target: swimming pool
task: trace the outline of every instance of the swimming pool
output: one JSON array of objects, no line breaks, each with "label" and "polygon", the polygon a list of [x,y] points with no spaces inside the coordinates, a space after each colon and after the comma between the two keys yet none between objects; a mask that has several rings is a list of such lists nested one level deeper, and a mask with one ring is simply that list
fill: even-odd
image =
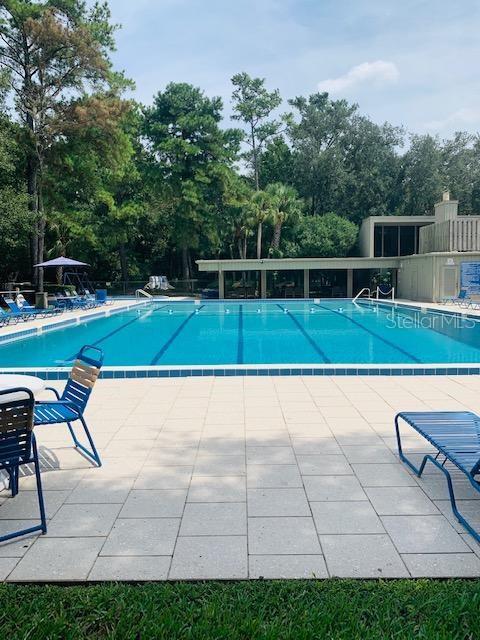
[{"label": "swimming pool", "polygon": [[0,345],[0,368],[68,367],[83,344],[100,346],[105,351],[105,365],[150,367],[202,365],[268,365],[307,364],[315,366],[350,364],[385,364],[415,366],[423,364],[480,363],[480,322],[463,316],[374,302],[331,299],[328,300],[213,302],[154,302],[89,321],[81,319],[79,323]]}]

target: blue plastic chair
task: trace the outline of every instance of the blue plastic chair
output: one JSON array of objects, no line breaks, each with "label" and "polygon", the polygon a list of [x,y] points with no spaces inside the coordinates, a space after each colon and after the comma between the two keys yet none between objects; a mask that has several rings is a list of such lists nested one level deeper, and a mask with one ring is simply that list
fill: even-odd
[{"label": "blue plastic chair", "polygon": [[48,316],[57,315],[61,310],[55,309],[37,309],[29,305],[28,308],[19,307],[13,299],[9,298],[3,298],[8,306],[13,317],[20,319],[27,320],[38,317],[44,317]]},{"label": "blue plastic chair", "polygon": [[[36,401],[34,422],[37,426],[66,423],[76,447],[88,458],[101,467],[101,461],[88,427],[84,418],[84,413],[93,387],[100,372],[104,356],[102,350],[94,346],[86,345],[79,352],[62,395],[55,389],[51,387],[46,388],[54,393],[57,399],[56,401]],[[81,422],[90,447],[88,448],[79,442],[72,425],[77,420]],[[86,354],[90,351],[97,353],[96,358]]]},{"label": "blue plastic chair", "polygon": [[[45,533],[47,529],[44,503],[42,490],[37,446],[33,432],[34,400],[32,392],[25,388],[13,388],[0,391],[0,469],[6,471],[9,477],[9,486],[12,497],[17,496],[19,483],[19,467],[26,464],[33,464],[35,472],[41,524],[5,534],[0,537],[0,542],[38,531]],[[5,402],[1,397],[5,396]]]},{"label": "blue plastic chair", "polygon": [[[457,519],[478,542],[480,542],[480,534],[465,518],[458,510],[451,474],[444,464],[448,461],[465,475],[474,489],[480,493],[480,417],[471,412],[402,412],[395,417],[395,424],[399,457],[420,478],[428,461],[434,464],[446,477],[452,511]],[[403,452],[399,427],[400,418],[429,442],[437,451],[437,455],[425,454],[419,467],[412,463]],[[443,462],[438,461],[440,456],[444,457]]]}]

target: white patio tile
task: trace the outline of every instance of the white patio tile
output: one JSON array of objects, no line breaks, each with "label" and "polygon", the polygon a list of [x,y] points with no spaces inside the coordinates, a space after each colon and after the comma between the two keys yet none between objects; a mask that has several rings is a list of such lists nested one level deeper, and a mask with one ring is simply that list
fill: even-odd
[{"label": "white patio tile", "polygon": [[249,553],[253,555],[262,555],[266,554],[279,555],[291,555],[298,554],[302,555],[321,554],[321,550],[312,517],[248,517],[248,526]]},{"label": "white patio tile", "polygon": [[86,579],[96,559],[105,539],[97,537],[53,538],[46,538],[41,536],[18,563],[7,579],[13,581],[77,581]]},{"label": "white patio tile", "polygon": [[346,502],[311,502],[310,505],[314,521],[319,534],[372,534],[385,533],[384,527],[372,506],[368,501]]},{"label": "white patio tile", "polygon": [[198,456],[194,468],[193,476],[221,476],[244,475],[246,471],[245,459],[245,455],[219,455],[213,456]]},{"label": "white patio tile", "polygon": [[411,574],[414,577],[450,578],[459,577],[480,577],[480,559],[472,553],[427,553],[425,554],[405,554],[401,556]]},{"label": "white patio tile", "polygon": [[[0,558],[7,558],[14,557],[18,558],[22,557],[40,535],[40,532],[27,535],[0,543]],[[35,525],[36,523],[31,520],[0,520],[0,536],[19,530],[25,529]]]},{"label": "white patio tile", "polygon": [[171,560],[171,556],[123,556],[111,557],[100,556],[96,560],[94,565],[88,576],[89,581],[149,581],[166,580],[170,566]]},{"label": "white patio tile", "polygon": [[365,490],[376,511],[380,515],[426,515],[439,514],[438,510],[434,504],[423,492],[419,487],[366,487]]},{"label": "white patio tile", "polygon": [[140,472],[133,485],[133,489],[188,489],[192,474],[193,466],[145,466]]},{"label": "white patio tile", "polygon": [[193,465],[197,455],[197,448],[189,447],[190,448],[176,447],[168,447],[164,448],[151,448],[150,452],[145,462],[146,466],[172,466]]},{"label": "white patio tile", "polygon": [[73,537],[104,536],[108,535],[121,509],[121,505],[115,504],[85,504],[81,506],[70,504],[63,504],[48,525],[46,537]]},{"label": "white patio tile", "polygon": [[246,451],[246,458],[247,464],[258,464],[262,465],[269,464],[296,464],[296,461],[293,449],[290,447],[272,447],[262,446],[260,447],[248,447]]},{"label": "white patio tile", "polygon": [[12,557],[0,557],[0,581],[6,579],[8,575],[9,575],[16,565],[19,559]]},{"label": "white patio tile", "polygon": [[398,463],[398,460],[386,446],[367,445],[367,446],[359,444],[358,446],[350,446],[342,445],[343,451],[350,463],[371,463],[375,464],[384,463]]},{"label": "white patio tile", "polygon": [[299,466],[300,472],[303,476],[308,475],[352,475],[353,473],[352,468],[343,455],[333,455],[317,454],[315,455],[297,455],[297,461]]},{"label": "white patio tile", "polygon": [[247,541],[246,536],[206,536],[202,537],[180,537],[177,541],[169,575],[170,580],[183,579],[191,580],[216,579],[243,579],[248,577]]},{"label": "white patio tile", "polygon": [[343,578],[382,578],[408,577],[408,572],[388,535],[321,535],[320,540],[330,575]]},{"label": "white patio tile", "polygon": [[187,498],[187,502],[239,502],[246,501],[246,480],[245,476],[196,476],[192,478]]},{"label": "white patio tile", "polygon": [[246,512],[246,507],[245,503],[187,503],[185,509],[182,520],[179,535],[182,536],[223,536],[246,535],[247,531]]},{"label": "white patio tile", "polygon": [[398,463],[395,464],[353,463],[352,468],[363,487],[385,487],[418,486],[414,477],[403,467]]},{"label": "white patio tile", "polygon": [[459,535],[443,515],[435,515],[431,516],[382,516],[382,521],[388,534],[389,534],[400,553],[442,553],[469,552],[468,548]]},{"label": "white patio tile", "polygon": [[247,487],[256,488],[271,488],[294,487],[302,487],[302,480],[297,465],[248,465],[247,474]]},{"label": "white patio tile", "polygon": [[249,574],[250,578],[278,579],[319,579],[328,577],[325,561],[322,555],[319,554],[315,555],[249,555]]},{"label": "white patio tile", "polygon": [[109,504],[118,503],[122,504],[126,499],[134,481],[132,477],[125,477],[117,478],[114,483],[108,476],[99,474],[83,479],[66,499],[65,503],[90,504],[96,504],[105,503]]},{"label": "white patio tile", "polygon": [[248,514],[250,517],[267,516],[311,516],[310,508],[303,488],[259,489],[254,489],[250,488],[247,493]]},{"label": "white patio tile", "polygon": [[170,518],[181,517],[183,512],[187,492],[185,489],[173,490],[155,490],[132,490],[129,495],[120,513],[120,518]]},{"label": "white patio tile", "polygon": [[[39,509],[37,493],[32,491],[20,491],[14,498],[9,498],[2,503],[0,507],[0,519],[39,519]],[[46,517],[51,519],[65,501],[69,493],[68,491],[43,491],[45,505]]]},{"label": "white patio tile", "polygon": [[344,455],[336,440],[332,437],[300,436],[292,435],[292,445],[296,454],[312,455],[316,454],[327,455]]},{"label": "white patio tile", "polygon": [[142,519],[117,519],[100,553],[101,556],[159,556],[172,555],[179,528],[180,519],[172,518],[144,518]]},{"label": "white patio tile", "polygon": [[343,501],[345,502],[363,500],[367,500],[367,497],[355,476],[303,476],[303,481],[307,496],[310,502],[317,501]]}]

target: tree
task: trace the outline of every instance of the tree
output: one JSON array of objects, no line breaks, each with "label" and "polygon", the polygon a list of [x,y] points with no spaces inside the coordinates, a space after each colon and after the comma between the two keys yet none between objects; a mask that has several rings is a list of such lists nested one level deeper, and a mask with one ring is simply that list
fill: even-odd
[{"label": "tree", "polygon": [[402,201],[400,212],[406,215],[426,215],[432,213],[433,206],[440,198],[443,190],[446,186],[442,163],[442,152],[440,143],[437,139],[429,135],[412,135],[410,147],[401,160],[401,169]]},{"label": "tree", "polygon": [[174,213],[173,220],[172,241],[182,254],[183,279],[190,279],[192,272],[190,250],[199,248],[199,238],[211,236],[218,198],[230,167],[237,157],[241,133],[234,129],[221,130],[219,126],[222,116],[222,102],[220,98],[207,98],[199,88],[185,83],[170,83],[163,92],[159,92],[155,98],[153,106],[145,110],[143,129],[150,155],[150,178],[158,183],[172,203]]},{"label": "tree", "polygon": [[294,223],[299,219],[303,208],[303,203],[298,197],[296,190],[292,187],[279,183],[272,183],[267,186],[265,191],[271,198],[272,203],[271,210],[271,216],[274,227],[271,245],[271,251],[276,252],[279,250],[282,230],[283,225],[287,222]]},{"label": "tree", "polygon": [[250,205],[250,219],[257,229],[256,254],[257,259],[261,259],[262,255],[262,240],[263,224],[272,217],[274,203],[271,195],[265,191],[257,191],[252,194]]},{"label": "tree", "polygon": [[253,172],[255,188],[258,192],[260,185],[259,165],[261,154],[265,145],[271,138],[279,133],[280,127],[280,122],[273,120],[269,120],[270,115],[281,103],[281,98],[278,89],[270,93],[265,87],[265,79],[257,78],[251,78],[247,73],[243,72],[233,76],[231,81],[235,88],[232,94],[233,106],[233,119],[242,122],[248,127],[244,139],[250,150],[242,155]]},{"label": "tree", "polygon": [[295,243],[289,245],[289,256],[294,257],[341,257],[347,255],[354,245],[357,239],[358,229],[355,224],[333,213],[320,216],[303,216],[295,230]]},{"label": "tree", "polygon": [[330,100],[327,93],[312,94],[308,99],[304,97],[298,97],[288,102],[298,111],[298,119],[291,121],[288,130],[295,156],[296,185],[301,197],[309,200],[311,214],[324,213],[337,210],[338,201],[344,196],[348,175],[344,161],[348,135],[353,118],[357,110],[357,105],[351,105],[345,100]]},{"label": "tree", "polygon": [[[17,113],[25,132],[24,141],[26,152],[26,178],[34,229],[32,240],[32,258],[34,263],[43,260],[45,230],[44,185],[47,151],[68,129],[86,119],[92,110],[92,117],[109,119],[109,102],[102,101],[104,88],[117,89],[123,84],[111,71],[107,53],[113,49],[113,33],[116,28],[109,23],[110,13],[107,5],[96,3],[89,11],[81,0],[50,0],[46,3],[33,0],[4,0],[0,13],[0,66],[10,72],[10,86],[14,93]],[[37,272],[37,284],[40,290],[43,286],[43,269]],[[88,89],[93,89],[98,95],[91,100],[88,99]]]},{"label": "tree", "polygon": [[259,157],[259,170],[260,186],[263,190],[268,185],[272,183],[280,183],[293,186],[295,181],[294,170],[294,157],[290,148],[282,135],[273,137],[265,146],[264,152]]}]

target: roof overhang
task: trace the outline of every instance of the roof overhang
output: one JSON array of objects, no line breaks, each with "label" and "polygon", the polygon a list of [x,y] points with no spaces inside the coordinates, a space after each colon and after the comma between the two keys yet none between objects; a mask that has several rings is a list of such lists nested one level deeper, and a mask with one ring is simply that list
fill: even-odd
[{"label": "roof overhang", "polygon": [[379,269],[398,268],[401,258],[397,257],[387,258],[379,258],[350,257],[346,258],[284,258],[280,259],[210,260],[196,260],[199,271],[209,272],[230,271],[264,271],[318,269]]}]

